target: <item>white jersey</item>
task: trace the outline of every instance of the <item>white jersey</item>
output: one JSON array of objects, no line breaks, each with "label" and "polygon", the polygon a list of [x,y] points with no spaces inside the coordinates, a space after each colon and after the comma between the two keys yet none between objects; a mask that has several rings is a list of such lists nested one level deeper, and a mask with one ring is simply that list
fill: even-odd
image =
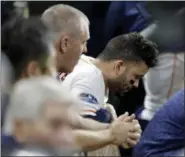
[{"label": "white jersey", "polygon": [[[79,104],[80,104],[81,111],[81,115],[86,116],[86,115],[95,116],[99,116],[97,115],[96,115],[96,111],[100,109],[101,108],[107,107],[107,104],[104,104],[107,102],[108,98],[108,89],[106,89],[103,76],[101,71],[91,62],[94,58],[88,57],[84,55],[82,55],[78,63],[74,69],[73,72],[66,76],[62,84],[76,96],[81,100]],[[117,146],[110,145],[100,149],[87,153],[87,156],[120,156],[120,154]]]},{"label": "white jersey", "polygon": [[90,115],[94,116],[96,111],[103,107],[103,104],[107,101],[108,97],[108,90],[105,89],[105,85],[102,73],[94,64],[92,64],[91,60],[95,59],[84,55],[82,55],[78,63],[75,67],[72,73],[71,73],[67,75],[62,83],[63,86],[72,92],[72,94],[76,96],[82,100],[80,104],[81,112],[82,115]]}]

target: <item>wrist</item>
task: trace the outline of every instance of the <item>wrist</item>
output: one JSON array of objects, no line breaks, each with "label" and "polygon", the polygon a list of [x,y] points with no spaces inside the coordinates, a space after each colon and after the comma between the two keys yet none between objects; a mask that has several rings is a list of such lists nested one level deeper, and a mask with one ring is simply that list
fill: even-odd
[{"label": "wrist", "polygon": [[107,131],[109,136],[110,144],[114,144],[117,145],[115,141],[116,141],[116,137],[114,133],[113,132],[112,128],[109,124]]},{"label": "wrist", "polygon": [[112,132],[111,128],[107,128],[109,129],[104,130],[103,136],[106,137],[108,145],[109,144],[114,144],[115,139],[112,133]]}]

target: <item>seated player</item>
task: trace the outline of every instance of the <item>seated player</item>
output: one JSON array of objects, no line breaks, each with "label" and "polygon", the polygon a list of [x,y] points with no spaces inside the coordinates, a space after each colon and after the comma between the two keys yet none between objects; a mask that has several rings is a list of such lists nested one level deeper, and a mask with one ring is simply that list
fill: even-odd
[{"label": "seated player", "polygon": [[184,127],[185,122],[184,99],[184,89],[178,91],[172,98],[168,100],[166,104],[157,112],[144,131],[140,141],[136,146],[134,149],[134,157],[138,157],[165,156],[167,157],[172,156],[184,156],[185,131],[185,125]]},{"label": "seated player", "polygon": [[[81,115],[85,117],[94,119],[101,122],[107,123],[111,122],[111,114],[104,109],[104,105],[108,98],[108,90],[117,91],[122,91],[126,92],[132,88],[138,86],[139,79],[143,77],[150,67],[155,66],[156,62],[157,52],[156,45],[140,36],[139,34],[135,33],[128,34],[119,36],[112,39],[107,45],[103,51],[98,57],[97,59],[92,58],[82,55],[81,59],[77,65],[74,69],[73,72],[66,76],[64,81],[63,86],[68,88],[76,96],[81,99]],[[129,142],[132,146],[136,144],[138,140],[129,140]]]}]

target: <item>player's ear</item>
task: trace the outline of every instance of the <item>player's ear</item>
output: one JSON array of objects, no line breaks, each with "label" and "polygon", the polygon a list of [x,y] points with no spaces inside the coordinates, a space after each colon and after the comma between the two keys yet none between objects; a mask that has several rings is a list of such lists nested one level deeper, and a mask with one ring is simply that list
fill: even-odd
[{"label": "player's ear", "polygon": [[114,70],[116,74],[116,75],[120,75],[124,73],[122,72],[124,72],[126,68],[125,63],[121,60],[116,60],[114,64]]},{"label": "player's ear", "polygon": [[60,52],[66,53],[68,48],[69,48],[70,45],[69,42],[70,39],[68,35],[64,35],[60,40],[60,47],[61,51]]}]

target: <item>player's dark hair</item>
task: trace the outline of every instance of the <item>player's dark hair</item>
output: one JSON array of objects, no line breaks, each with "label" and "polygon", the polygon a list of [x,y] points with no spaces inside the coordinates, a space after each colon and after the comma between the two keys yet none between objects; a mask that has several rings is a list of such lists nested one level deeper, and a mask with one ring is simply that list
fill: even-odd
[{"label": "player's dark hair", "polygon": [[2,43],[1,44],[1,48],[8,58],[11,63],[13,68],[14,68],[15,74],[15,79],[18,79],[26,66],[30,61],[36,61],[44,68],[46,63],[47,57],[48,57],[50,52],[49,47],[50,37],[48,28],[45,25],[40,19],[39,17],[32,17],[28,19],[24,19],[19,17],[19,18],[12,19],[3,25],[1,32],[2,35],[1,39]]},{"label": "player's dark hair", "polygon": [[110,40],[103,51],[102,52],[98,57],[100,59],[105,61],[109,61],[119,59],[126,61],[144,61],[149,68],[152,67],[154,67],[156,65],[157,61],[158,50],[156,44],[148,40],[143,37],[138,33],[128,33],[130,34],[126,34],[118,36]]}]

